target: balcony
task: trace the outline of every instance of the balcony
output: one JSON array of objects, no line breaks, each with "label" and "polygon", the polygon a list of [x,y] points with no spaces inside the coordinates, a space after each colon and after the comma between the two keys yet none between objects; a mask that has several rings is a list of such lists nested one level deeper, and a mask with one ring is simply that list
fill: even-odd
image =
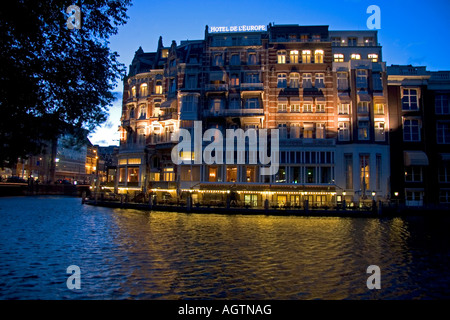
[{"label": "balcony", "polygon": [[241,91],[259,91],[264,90],[264,84],[262,83],[242,83],[240,86]]},{"label": "balcony", "polygon": [[158,116],[158,121],[162,121],[174,119],[172,120],[178,120],[178,113],[176,112],[171,112],[173,113],[169,113],[162,115]]},{"label": "balcony", "polygon": [[205,90],[209,92],[216,92],[227,91],[228,89],[228,84],[206,84],[205,86]]},{"label": "balcony", "polygon": [[209,110],[204,110],[203,115],[206,117],[225,117],[223,116],[229,117],[234,116],[232,117],[251,116],[260,116],[264,115],[264,109],[262,108],[256,108],[252,109],[231,109]]}]

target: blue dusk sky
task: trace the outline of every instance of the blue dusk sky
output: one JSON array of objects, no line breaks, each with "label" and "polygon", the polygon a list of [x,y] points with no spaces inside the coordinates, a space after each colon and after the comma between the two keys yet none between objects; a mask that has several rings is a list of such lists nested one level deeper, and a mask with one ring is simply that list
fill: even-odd
[{"label": "blue dusk sky", "polygon": [[[321,0],[317,1],[291,0],[225,0],[219,1],[189,0],[155,1],[135,0],[128,11],[129,20],[127,24],[119,28],[119,33],[110,39],[110,48],[120,54],[120,61],[128,67],[133,59],[135,51],[141,46],[145,52],[156,51],[159,36],[162,36],[164,45],[169,47],[173,39],[179,44],[181,40],[204,39],[205,26],[269,25],[269,23],[282,24],[317,25],[328,25],[330,30],[367,30],[366,22],[370,15],[366,12],[369,5],[378,5],[381,10],[381,28],[378,32],[378,40],[383,48],[383,60],[388,64],[411,64],[417,66],[426,66],[429,71],[450,70],[450,59],[447,55],[450,51],[450,0],[430,0],[426,1],[410,0]],[[92,143],[102,145],[119,145],[118,127],[120,124],[122,83],[116,88],[118,99],[111,108],[108,121],[89,137]]]}]

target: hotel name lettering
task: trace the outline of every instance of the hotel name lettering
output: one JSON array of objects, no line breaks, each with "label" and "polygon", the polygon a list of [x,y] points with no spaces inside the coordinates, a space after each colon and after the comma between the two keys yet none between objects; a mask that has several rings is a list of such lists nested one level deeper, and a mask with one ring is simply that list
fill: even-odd
[{"label": "hotel name lettering", "polygon": [[238,32],[259,31],[266,31],[267,27],[264,25],[243,25],[241,26],[232,26],[214,27],[210,27],[210,33],[233,32]]}]

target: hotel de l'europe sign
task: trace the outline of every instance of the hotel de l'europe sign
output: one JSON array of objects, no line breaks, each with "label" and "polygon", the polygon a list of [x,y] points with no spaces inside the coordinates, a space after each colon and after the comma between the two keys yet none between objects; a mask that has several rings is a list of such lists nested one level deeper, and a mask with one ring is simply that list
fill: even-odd
[{"label": "hotel de l'europe sign", "polygon": [[216,27],[214,26],[209,28],[209,32],[212,33],[218,33],[237,32],[247,32],[256,31],[254,32],[261,31],[267,31],[267,27],[264,25],[243,25],[239,26],[226,26]]}]

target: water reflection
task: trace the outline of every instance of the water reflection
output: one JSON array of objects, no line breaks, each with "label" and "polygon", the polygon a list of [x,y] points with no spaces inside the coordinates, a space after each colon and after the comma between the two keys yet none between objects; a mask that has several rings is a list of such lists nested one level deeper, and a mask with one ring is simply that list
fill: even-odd
[{"label": "water reflection", "polygon": [[[435,222],[422,218],[402,218],[386,219],[294,217],[188,214],[101,208],[81,205],[78,198],[0,198],[0,226],[3,231],[0,235],[0,299],[43,299],[322,299],[400,299],[449,297],[449,249],[448,218]],[[65,268],[72,264],[79,265],[82,272],[82,290],[74,292],[67,289]],[[367,267],[374,264],[381,268],[382,290],[370,290],[366,288]]]}]

